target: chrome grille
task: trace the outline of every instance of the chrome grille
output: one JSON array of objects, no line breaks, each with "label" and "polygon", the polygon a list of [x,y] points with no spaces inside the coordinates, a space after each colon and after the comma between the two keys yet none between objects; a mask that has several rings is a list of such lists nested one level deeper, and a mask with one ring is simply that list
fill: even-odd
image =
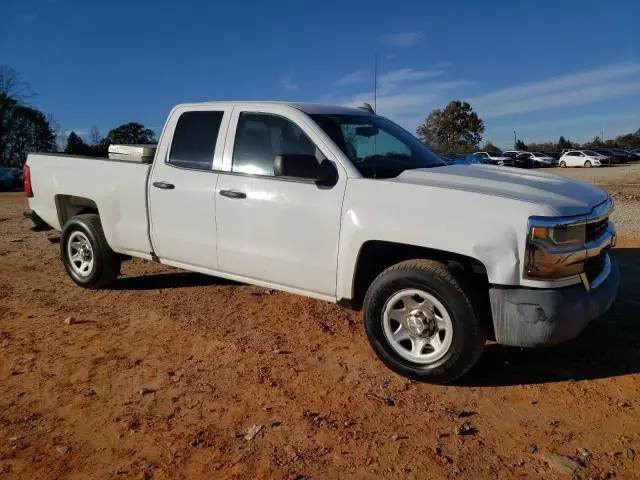
[{"label": "chrome grille", "polygon": [[586,223],[586,242],[588,243],[596,240],[602,236],[606,232],[608,225],[608,217],[594,222]]},{"label": "chrome grille", "polygon": [[588,258],[585,263],[584,268],[584,272],[589,282],[592,283],[604,269],[606,261],[606,257],[608,253],[608,249],[604,249],[601,253],[594,257]]}]

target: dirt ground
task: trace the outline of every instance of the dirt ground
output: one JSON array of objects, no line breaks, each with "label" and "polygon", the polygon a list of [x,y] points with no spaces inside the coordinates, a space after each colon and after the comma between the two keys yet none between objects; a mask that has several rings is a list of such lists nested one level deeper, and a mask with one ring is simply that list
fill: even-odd
[{"label": "dirt ground", "polygon": [[[480,363],[458,386],[435,386],[411,382],[390,372],[378,361],[367,344],[359,312],[347,311],[335,305],[186,272],[136,260],[123,264],[123,275],[109,291],[83,291],[66,276],[58,257],[59,246],[48,241],[46,233],[34,233],[22,213],[27,205],[19,194],[2,194],[0,206],[0,478],[98,478],[260,478],[315,479],[338,478],[536,478],[640,479],[640,239],[624,235],[613,255],[621,268],[622,284],[618,300],[606,316],[593,322],[578,339],[553,349],[525,350],[488,344]],[[64,320],[72,315],[76,321],[68,326]]]}]

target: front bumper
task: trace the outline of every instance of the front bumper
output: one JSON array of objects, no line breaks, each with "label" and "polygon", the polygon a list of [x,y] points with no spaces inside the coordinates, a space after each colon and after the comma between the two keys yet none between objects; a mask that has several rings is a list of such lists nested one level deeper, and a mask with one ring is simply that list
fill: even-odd
[{"label": "front bumper", "polygon": [[496,342],[506,345],[528,347],[551,346],[571,339],[579,335],[589,322],[605,313],[611,306],[617,295],[619,287],[619,272],[615,263],[611,262],[611,267],[608,277],[596,288],[588,291],[582,283],[555,289],[502,288],[495,287],[490,289],[490,299]]}]

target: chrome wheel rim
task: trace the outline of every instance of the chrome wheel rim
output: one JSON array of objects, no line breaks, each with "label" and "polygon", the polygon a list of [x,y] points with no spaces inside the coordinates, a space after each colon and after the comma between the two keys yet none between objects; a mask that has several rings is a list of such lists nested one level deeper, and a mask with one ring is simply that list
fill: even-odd
[{"label": "chrome wheel rim", "polygon": [[419,289],[406,289],[396,293],[388,299],[383,308],[383,329],[386,340],[394,351],[403,358],[417,364],[429,364],[437,361],[443,357],[450,349],[453,337],[453,326],[451,318],[447,310],[439,300],[429,293]]},{"label": "chrome wheel rim", "polygon": [[67,243],[67,255],[71,267],[76,274],[82,277],[85,277],[91,274],[94,266],[94,253],[90,242],[88,238],[83,232],[76,231],[71,234]]}]

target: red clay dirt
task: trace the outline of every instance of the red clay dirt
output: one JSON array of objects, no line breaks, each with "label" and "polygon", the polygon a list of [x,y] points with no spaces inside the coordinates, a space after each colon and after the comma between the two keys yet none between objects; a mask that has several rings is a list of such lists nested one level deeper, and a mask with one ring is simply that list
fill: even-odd
[{"label": "red clay dirt", "polygon": [[88,291],[77,287],[66,275],[58,257],[59,245],[49,243],[46,233],[32,232],[30,222],[21,216],[27,205],[17,194],[3,194],[0,203],[0,478],[78,479],[95,478],[316,478],[564,478],[640,478],[640,239],[624,239],[614,254],[622,272],[622,290],[610,313],[592,323],[579,339],[549,350],[524,350],[489,344],[478,366],[457,386],[436,386],[411,382],[390,372],[375,358],[365,338],[360,312],[351,312],[331,304],[173,269],[137,260],[123,264],[122,276],[110,290]]}]

